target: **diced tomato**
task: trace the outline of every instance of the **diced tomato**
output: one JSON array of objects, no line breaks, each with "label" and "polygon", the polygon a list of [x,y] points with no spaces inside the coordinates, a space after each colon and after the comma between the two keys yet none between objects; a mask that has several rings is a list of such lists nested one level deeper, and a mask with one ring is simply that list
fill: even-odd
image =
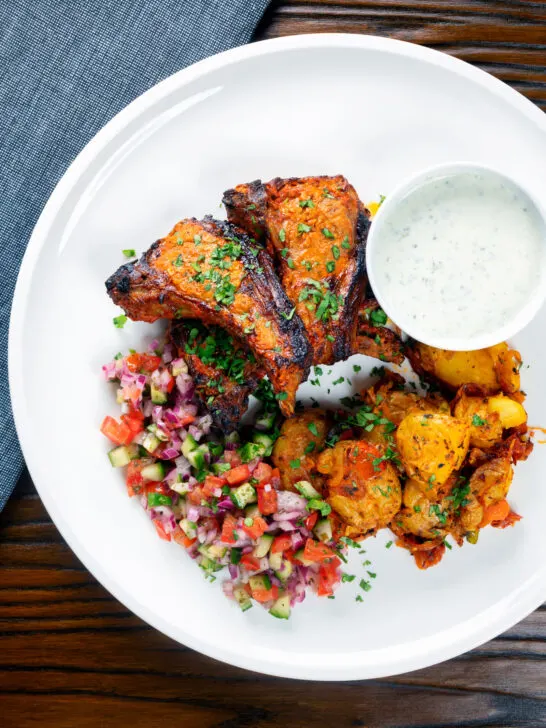
[{"label": "diced tomato", "polygon": [[127,445],[132,442],[134,435],[126,424],[117,422],[114,418],[107,416],[103,421],[100,429],[102,433],[112,441],[115,445]]},{"label": "diced tomato", "polygon": [[227,483],[231,486],[239,485],[244,482],[250,478],[250,470],[247,464],[234,467],[230,470],[225,472],[225,476]]},{"label": "diced tomato", "polygon": [[335,557],[329,561],[320,564],[318,575],[317,594],[320,596],[329,596],[333,594],[333,586],[339,582],[341,576],[338,570],[341,563],[340,558]]},{"label": "diced tomato", "polygon": [[163,482],[151,481],[146,483],[144,488],[146,494],[155,493],[164,495],[168,495],[170,493],[170,489],[168,485]]},{"label": "diced tomato", "polygon": [[224,478],[208,475],[205,479],[203,487],[203,491],[206,497],[211,497],[215,495],[215,491],[219,488],[222,488],[226,483],[226,479]]},{"label": "diced tomato", "polygon": [[310,531],[313,529],[317,522],[318,518],[318,512],[316,511],[311,514],[305,519],[305,527]]},{"label": "diced tomato", "polygon": [[280,471],[279,468],[274,468],[271,474],[271,483],[275,488],[279,489],[281,485]]},{"label": "diced tomato", "polygon": [[278,595],[278,588],[275,584],[269,589],[255,589],[251,591],[252,597],[258,602],[262,603],[277,599]]},{"label": "diced tomato", "polygon": [[230,464],[233,469],[241,464],[241,459],[239,455],[236,451],[232,450],[226,450],[223,455],[223,458],[225,462]]},{"label": "diced tomato", "polygon": [[157,532],[160,538],[164,540],[169,541],[171,540],[171,535],[165,531],[163,526],[160,521],[155,520],[153,522]]},{"label": "diced tomato", "polygon": [[379,449],[374,445],[360,440],[349,452],[349,460],[362,480],[367,480],[386,468],[385,462],[381,461],[378,465],[374,466],[374,460],[382,457]]},{"label": "diced tomato", "polygon": [[294,550],[290,549],[283,551],[283,558],[286,559],[292,563],[297,563],[295,558],[295,554]]},{"label": "diced tomato", "polygon": [[304,559],[314,562],[322,562],[334,557],[335,555],[331,549],[322,543],[309,538],[306,542],[303,555]]},{"label": "diced tomato", "polygon": [[343,441],[353,439],[354,435],[353,429],[351,428],[346,430],[345,430],[341,433],[339,437],[339,441]]},{"label": "diced tomato", "polygon": [[271,478],[273,470],[270,465],[264,462],[260,462],[256,467],[252,474],[254,479],[258,480],[257,487],[261,487],[266,484],[271,482]]},{"label": "diced tomato", "polygon": [[201,502],[206,499],[203,491],[201,487],[197,486],[192,491],[188,492],[187,496],[187,500],[194,505],[201,505]]},{"label": "diced tomato", "polygon": [[277,511],[277,492],[271,485],[267,484],[266,486],[257,489],[258,503],[258,510],[264,515],[271,515]]},{"label": "diced tomato", "polygon": [[251,554],[244,554],[241,559],[240,564],[250,571],[258,571],[260,567],[260,561],[255,557]]},{"label": "diced tomato", "polygon": [[227,514],[224,519],[222,527],[221,536],[221,542],[229,544],[235,544],[237,540],[234,534],[236,527],[237,522],[234,516],[230,514]]},{"label": "diced tomato", "polygon": [[[187,425],[191,424],[196,420],[195,416],[189,415],[185,415],[185,416],[181,418],[181,427],[186,427]],[[175,426],[178,427],[178,425]]]},{"label": "diced tomato", "polygon": [[126,414],[121,415],[121,419],[124,424],[129,428],[134,438],[138,434],[144,430],[143,424],[144,416],[139,417],[135,411],[134,413]]},{"label": "diced tomato", "polygon": [[446,550],[446,546],[442,543],[429,550],[415,551],[413,554],[416,564],[419,569],[424,570],[433,566],[440,562]]},{"label": "diced tomato", "polygon": [[504,499],[485,508],[484,511],[481,523],[479,525],[480,529],[490,524],[495,521],[502,521],[507,517],[510,512],[510,507],[507,501]]},{"label": "diced tomato", "polygon": [[253,518],[253,522],[251,526],[243,525],[242,527],[245,532],[251,539],[256,540],[264,533],[267,528],[267,524],[265,520],[258,516]]},{"label": "diced tomato", "polygon": [[178,525],[177,528],[173,531],[171,535],[173,540],[184,547],[184,548],[188,548],[192,546],[198,539],[190,539]]},{"label": "diced tomato", "polygon": [[273,542],[271,548],[271,553],[275,553],[288,551],[291,547],[292,541],[291,536],[287,534],[276,536]]},{"label": "diced tomato", "polygon": [[126,361],[128,369],[133,372],[138,372],[146,374],[149,374],[156,370],[160,365],[162,360],[159,356],[136,353],[127,357]]},{"label": "diced tomato", "polygon": [[126,478],[126,483],[128,494],[131,497],[137,494],[142,490],[143,484],[143,479],[141,472],[143,466],[141,460],[133,460],[128,463]]},{"label": "diced tomato", "polygon": [[175,384],[175,380],[174,377],[171,376],[165,388],[167,393],[171,393],[173,389]]},{"label": "diced tomato", "polygon": [[491,522],[491,525],[496,528],[503,528],[503,529],[507,527],[512,526],[517,522],[523,517],[513,511],[510,511],[508,515],[505,519]]}]

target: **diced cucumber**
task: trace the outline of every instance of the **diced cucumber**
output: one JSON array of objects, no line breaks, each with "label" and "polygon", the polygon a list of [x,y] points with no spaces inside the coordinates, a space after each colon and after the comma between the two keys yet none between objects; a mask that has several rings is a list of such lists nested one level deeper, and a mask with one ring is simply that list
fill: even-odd
[{"label": "diced cucumber", "polygon": [[150,387],[151,393],[151,400],[153,404],[161,405],[166,403],[168,398],[167,394],[158,389],[152,382]]},{"label": "diced cucumber", "polygon": [[277,552],[269,554],[269,564],[272,570],[276,572],[280,570],[282,562],[282,552]]},{"label": "diced cucumber", "polygon": [[204,555],[201,558],[199,565],[207,572],[212,573],[220,570],[224,567],[222,565]]},{"label": "diced cucumber", "polygon": [[295,487],[301,495],[307,499],[317,498],[320,499],[321,495],[313,486],[309,481],[301,481],[295,483]]},{"label": "diced cucumber", "polygon": [[147,452],[152,453],[160,446],[160,441],[153,432],[148,432],[141,443]]},{"label": "diced cucumber", "polygon": [[251,518],[253,519],[261,515],[259,509],[257,505],[252,504],[252,505],[247,506],[244,510],[245,519],[246,518]]},{"label": "diced cucumber", "polygon": [[293,572],[293,564],[289,561],[287,559],[283,559],[282,562],[281,567],[275,571],[276,576],[284,583],[288,581]]},{"label": "diced cucumber", "polygon": [[162,462],[157,462],[142,468],[141,474],[144,480],[151,481],[162,481],[165,476],[165,468]]},{"label": "diced cucumber", "polygon": [[225,472],[231,469],[231,465],[228,463],[214,463],[211,467],[212,471],[217,475],[221,475]]},{"label": "diced cucumber", "polygon": [[271,580],[267,574],[260,574],[249,577],[249,584],[252,592],[257,591],[268,591],[271,587]]},{"label": "diced cucumber", "polygon": [[170,482],[170,488],[174,491],[181,495],[184,495],[189,492],[190,488],[189,483],[182,481],[181,477],[178,473],[177,480]]},{"label": "diced cucumber", "polygon": [[190,463],[194,468],[198,470],[202,470],[205,468],[206,464],[205,454],[201,449],[197,448],[188,452],[185,456]]},{"label": "diced cucumber", "polygon": [[188,454],[198,448],[198,444],[192,435],[188,433],[182,445],[181,451],[184,456],[188,459]]},{"label": "diced cucumber", "polygon": [[314,529],[314,533],[318,540],[322,542],[327,542],[333,539],[332,527],[331,523],[329,519],[325,518],[318,521]]},{"label": "diced cucumber", "polygon": [[243,508],[250,503],[257,501],[257,496],[255,488],[248,483],[245,483],[231,491],[231,498],[236,507]]},{"label": "diced cucumber", "polygon": [[243,612],[247,610],[252,607],[252,602],[249,596],[245,590],[242,587],[238,587],[233,590],[233,595],[235,600]]},{"label": "diced cucumber", "polygon": [[275,617],[281,619],[288,619],[290,615],[291,608],[290,607],[290,598],[288,594],[284,594],[277,599],[269,611],[270,614]]},{"label": "diced cucumber", "polygon": [[258,443],[254,443],[246,442],[242,447],[237,450],[237,452],[241,459],[242,463],[247,463],[256,458],[262,457],[264,455],[267,448],[262,444]]},{"label": "diced cucumber", "polygon": [[227,547],[213,544],[202,544],[198,549],[199,553],[203,555],[212,560],[221,559],[225,554],[227,550]]},{"label": "diced cucumber", "polygon": [[304,558],[304,549],[301,549],[295,553],[294,558],[299,561],[302,565],[307,566],[311,566],[314,562],[308,560],[308,559]]},{"label": "diced cucumber", "polygon": [[197,524],[184,517],[179,523],[180,527],[188,538],[192,539],[197,537]]},{"label": "diced cucumber", "polygon": [[169,439],[169,435],[160,428],[154,423],[151,423],[147,428],[148,431],[152,433],[161,441],[165,442]]},{"label": "diced cucumber", "polygon": [[262,558],[266,556],[270,548],[273,541],[273,536],[268,534],[264,534],[258,538],[256,547],[254,548],[253,555],[258,558]]},{"label": "diced cucumber", "polygon": [[268,457],[272,454],[273,447],[275,440],[269,435],[262,432],[254,432],[253,437],[253,442],[261,445],[265,447],[264,456]]},{"label": "diced cucumber", "polygon": [[209,450],[212,456],[216,457],[220,457],[223,453],[224,451],[224,447],[222,444],[215,442],[211,443],[209,443]]},{"label": "diced cucumber", "polygon": [[255,422],[255,427],[259,430],[268,430],[272,428],[274,424],[276,416],[275,413],[263,413]]},{"label": "diced cucumber", "polygon": [[130,453],[128,447],[124,446],[120,446],[113,449],[108,452],[108,456],[113,467],[123,467],[129,464],[131,460]]}]

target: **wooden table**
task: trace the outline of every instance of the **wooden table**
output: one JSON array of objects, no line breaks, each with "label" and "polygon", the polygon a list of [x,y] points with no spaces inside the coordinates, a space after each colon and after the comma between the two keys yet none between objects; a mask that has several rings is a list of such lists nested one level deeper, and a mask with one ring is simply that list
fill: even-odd
[{"label": "wooden table", "polygon": [[[374,728],[421,726],[546,726],[546,605],[500,637],[473,652],[438,666],[385,680],[336,684],[307,683],[261,676],[221,664],[174,643],[142,622],[111,597],[75,558],[48,517],[27,474],[0,518],[0,727],[19,728],[37,725],[59,728],[159,726],[175,725],[185,728],[245,728],[359,726]],[[425,44],[472,62],[509,83],[546,110],[546,3],[524,1],[402,0],[337,0],[311,2],[296,0],[274,4],[257,30],[259,38],[310,32],[338,31],[381,35]]]}]

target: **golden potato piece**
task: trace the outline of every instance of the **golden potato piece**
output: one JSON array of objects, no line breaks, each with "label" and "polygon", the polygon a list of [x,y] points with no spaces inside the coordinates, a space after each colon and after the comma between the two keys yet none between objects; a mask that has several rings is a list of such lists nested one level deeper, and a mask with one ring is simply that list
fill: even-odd
[{"label": "golden potato piece", "polygon": [[498,415],[503,429],[515,428],[527,422],[527,414],[525,409],[522,404],[508,397],[499,394],[498,396],[490,397],[488,401],[488,411]]},{"label": "golden potato piece", "polygon": [[396,468],[388,461],[377,462],[381,457],[381,450],[375,446],[360,440],[347,440],[336,444],[319,455],[317,462],[317,470],[327,476],[327,501],[344,522],[355,529],[359,534],[384,527],[389,523],[401,507],[401,488]]},{"label": "golden potato piece", "polygon": [[414,479],[410,479],[404,484],[403,495],[403,502],[404,506],[394,519],[398,527],[402,529],[405,533],[409,533],[424,539],[435,539],[448,533],[445,527],[448,516],[448,504],[435,502],[432,496],[427,497],[422,490],[422,484]]},{"label": "golden potato piece", "polygon": [[[323,478],[315,472],[315,464],[317,455],[324,446],[328,428],[328,417],[325,411],[317,409],[309,409],[284,421],[279,437],[275,443],[272,454],[272,459],[274,466],[279,468],[282,486],[284,489],[294,491],[294,484],[302,480],[310,481],[317,490],[322,490]],[[299,461],[297,468],[292,466]]]},{"label": "golden potato piece", "polygon": [[385,417],[398,426],[405,416],[411,411],[434,412],[444,412],[450,415],[449,405],[446,400],[438,396],[423,397],[414,392],[409,392],[389,387],[381,387],[377,390],[380,400],[377,409],[382,411]]},{"label": "golden potato piece", "polygon": [[503,428],[498,413],[489,410],[489,400],[487,397],[469,396],[463,393],[456,401],[453,412],[454,416],[462,421],[466,421],[470,429],[470,446],[486,449],[501,441]]},{"label": "golden potato piece", "polygon": [[471,491],[477,498],[482,506],[485,508],[505,498],[509,490],[512,481],[513,471],[510,455],[496,458],[486,462],[475,470],[470,479],[470,487]]},{"label": "golden potato piece", "polygon": [[425,483],[432,483],[436,486],[445,483],[453,471],[461,467],[469,447],[470,432],[468,426],[465,422],[446,414],[431,414],[414,412],[407,415],[400,424],[396,433],[396,442],[403,466],[408,475]]},{"label": "golden potato piece", "polygon": [[520,385],[519,368],[521,364],[521,358],[518,351],[509,348],[506,343],[475,351],[451,351],[440,349],[416,342],[414,346],[408,348],[408,357],[414,369],[419,373],[430,375],[449,387],[456,389],[464,384],[472,383],[483,387],[487,392],[492,393],[502,390],[507,394],[519,391]]}]

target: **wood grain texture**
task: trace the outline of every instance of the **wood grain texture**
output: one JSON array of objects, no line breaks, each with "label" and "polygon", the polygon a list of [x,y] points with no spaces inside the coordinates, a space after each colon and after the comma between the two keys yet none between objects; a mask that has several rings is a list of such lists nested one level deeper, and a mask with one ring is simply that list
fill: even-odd
[{"label": "wood grain texture", "polygon": [[[183,728],[331,728],[421,728],[465,726],[546,726],[546,605],[499,638],[459,658],[431,668],[384,680],[338,684],[306,683],[267,677],[223,665],[179,645],[153,630],[119,604],[95,580],[70,551],[45,511],[27,474],[0,517],[0,727],[25,728],[38,725],[55,728],[163,727],[171,722]],[[541,107],[546,108],[546,3],[532,2],[417,0],[413,2],[353,0],[290,1],[273,4],[257,32],[259,38],[298,33],[335,31],[378,34],[425,44],[470,61],[512,85]]]}]

